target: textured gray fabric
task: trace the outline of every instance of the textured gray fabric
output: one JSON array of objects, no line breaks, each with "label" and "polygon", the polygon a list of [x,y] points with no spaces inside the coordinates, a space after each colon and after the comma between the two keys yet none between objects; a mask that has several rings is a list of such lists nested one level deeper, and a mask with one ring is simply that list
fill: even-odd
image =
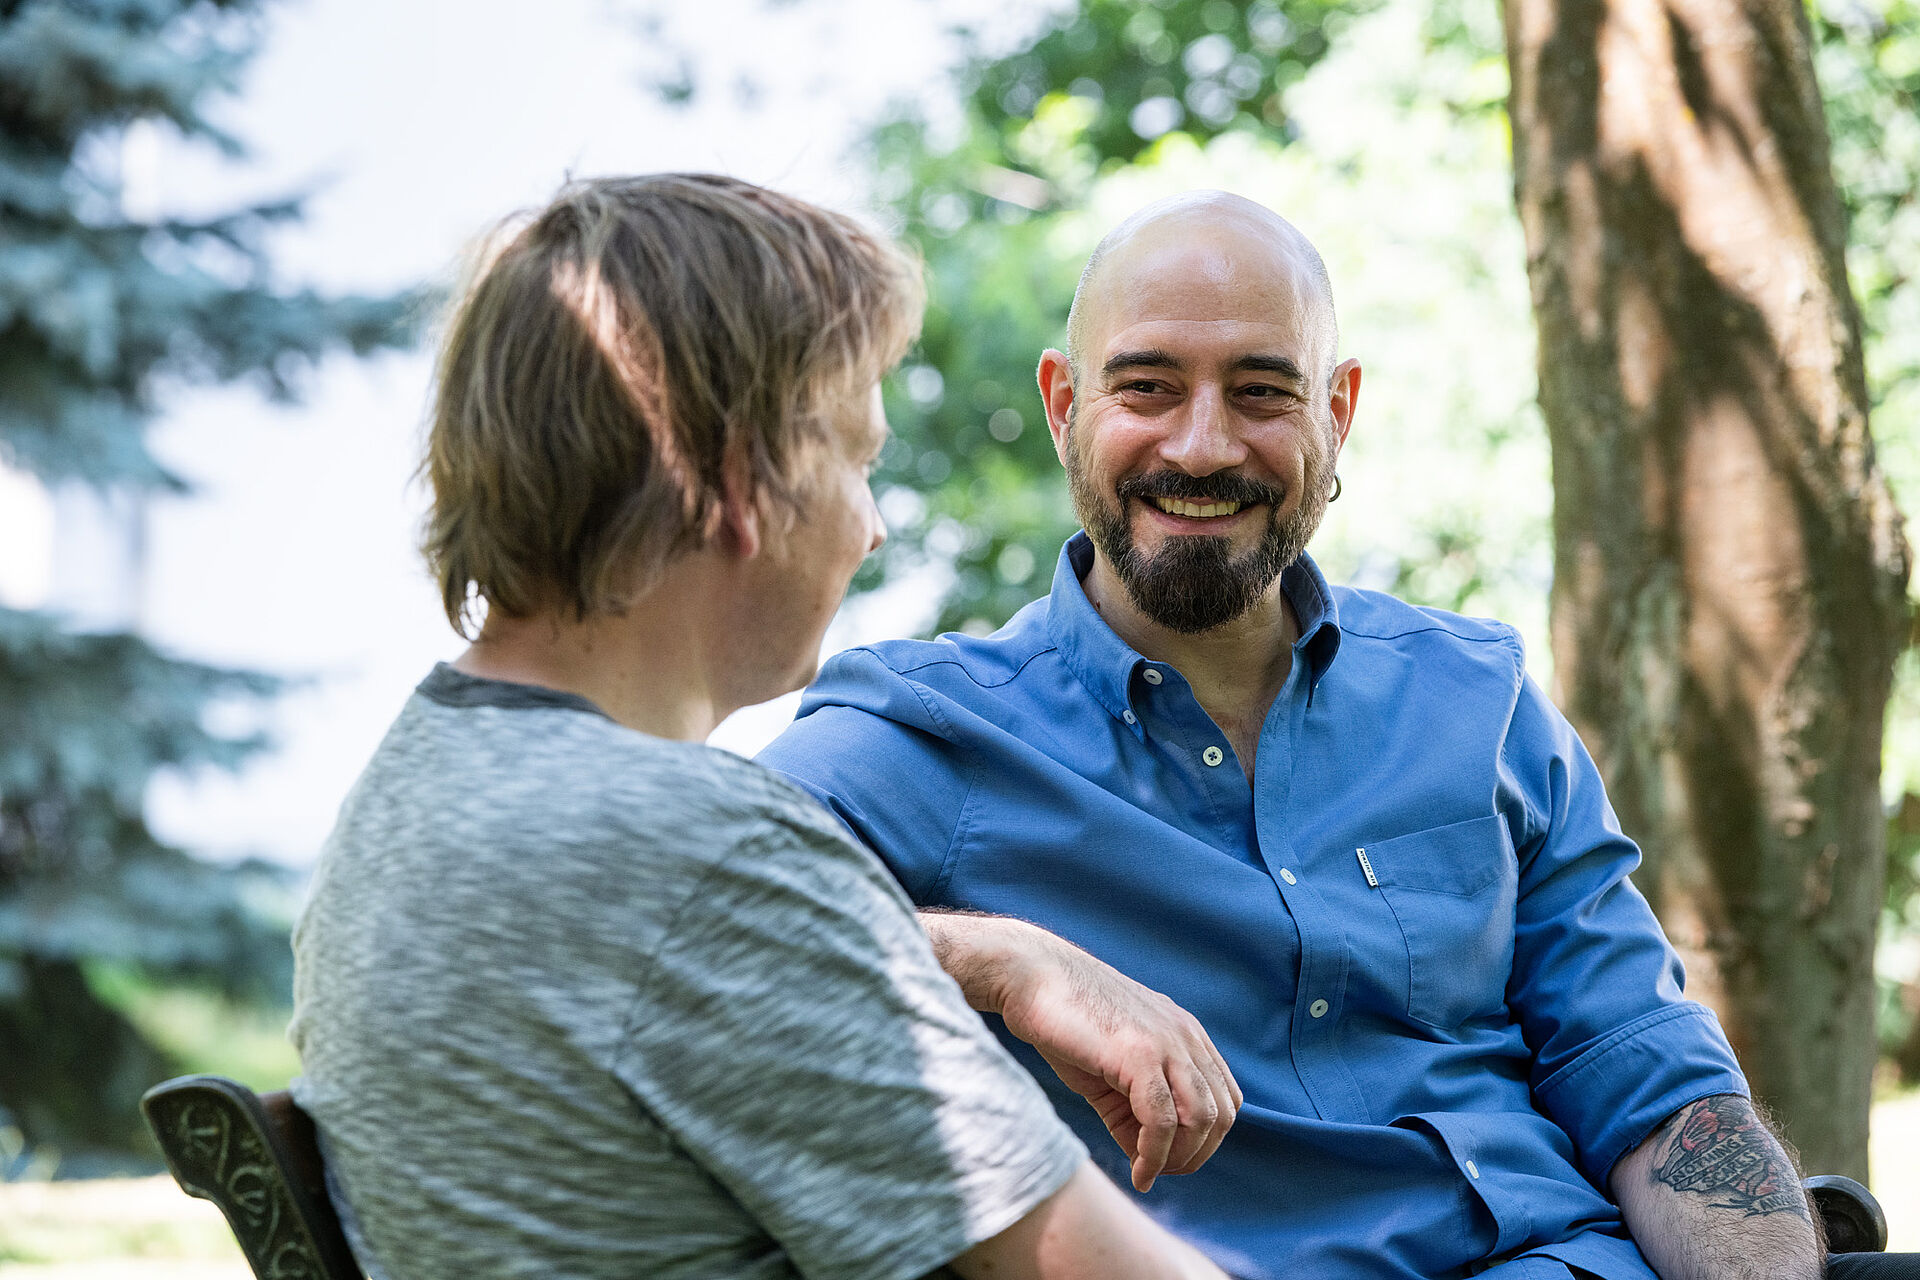
[{"label": "textured gray fabric", "polygon": [[905,898],[875,858],[800,790],[753,763],[704,747],[650,738],[616,725],[576,698],[469,678],[442,666],[409,701],[342,808],[295,933],[296,1011],[290,1032],[304,1064],[293,1095],[315,1117],[351,1242],[374,1280],[492,1277],[903,1277],[923,1274],[1012,1223],[1062,1184],[1085,1154],[1026,1073],[1007,1057],[938,966]]}]

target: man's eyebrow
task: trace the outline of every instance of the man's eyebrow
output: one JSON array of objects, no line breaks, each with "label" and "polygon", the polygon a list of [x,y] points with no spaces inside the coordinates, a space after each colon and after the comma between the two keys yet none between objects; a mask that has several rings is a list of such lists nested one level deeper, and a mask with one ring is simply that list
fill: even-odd
[{"label": "man's eyebrow", "polygon": [[[1164,368],[1178,370],[1185,367],[1185,362],[1165,349],[1146,348],[1119,352],[1108,359],[1102,367],[1102,374],[1109,377],[1123,370],[1143,368]],[[1236,358],[1227,366],[1230,371],[1271,373],[1296,382],[1305,383],[1307,379],[1299,364],[1286,356],[1260,353],[1250,353]]]},{"label": "man's eyebrow", "polygon": [[1288,357],[1277,355],[1249,354],[1236,358],[1228,367],[1234,372],[1264,372],[1276,374],[1284,378],[1303,383],[1308,380],[1298,364]]},{"label": "man's eyebrow", "polygon": [[1157,347],[1119,352],[1109,358],[1102,367],[1102,375],[1110,376],[1121,370],[1131,368],[1165,368],[1178,370],[1183,367],[1183,362],[1169,352]]}]

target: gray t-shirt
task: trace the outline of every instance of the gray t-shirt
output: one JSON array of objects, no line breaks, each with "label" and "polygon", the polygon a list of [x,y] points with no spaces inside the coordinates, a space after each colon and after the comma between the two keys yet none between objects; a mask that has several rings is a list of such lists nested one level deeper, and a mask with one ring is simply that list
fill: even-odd
[{"label": "gray t-shirt", "polygon": [[441,665],[412,696],[343,806],[297,928],[294,1039],[304,1066],[293,1095],[317,1120],[337,1202],[358,1259],[375,1280],[493,1277],[911,1277],[925,1273],[1010,1225],[1063,1184],[1085,1153],[1026,1073],[1006,1055],[937,964],[907,900],[877,860],[799,789],[756,764],[717,750],[631,732],[574,695],[469,677]]}]

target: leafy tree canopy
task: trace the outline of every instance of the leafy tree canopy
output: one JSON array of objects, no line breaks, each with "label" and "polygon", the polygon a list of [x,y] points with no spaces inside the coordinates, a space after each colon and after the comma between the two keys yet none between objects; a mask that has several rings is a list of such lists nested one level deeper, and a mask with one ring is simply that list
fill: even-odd
[{"label": "leafy tree canopy", "polygon": [[1544,627],[1546,485],[1544,441],[1532,403],[1531,340],[1521,251],[1505,173],[1504,74],[1496,15],[1409,0],[1362,8],[1256,3],[1104,4],[1088,0],[1022,52],[970,63],[959,129],[908,112],[881,125],[868,141],[880,194],[928,263],[931,302],[922,343],[888,397],[896,435],[877,478],[895,535],[860,583],[949,568],[953,576],[935,628],[992,626],[1045,589],[1062,539],[1076,526],[1032,382],[1039,351],[1060,344],[1077,272],[1098,236],[1142,202],[1189,187],[1226,185],[1287,213],[1318,242],[1335,278],[1345,349],[1366,363],[1360,419],[1342,467],[1349,483],[1315,550],[1340,575],[1448,606],[1498,612]]}]

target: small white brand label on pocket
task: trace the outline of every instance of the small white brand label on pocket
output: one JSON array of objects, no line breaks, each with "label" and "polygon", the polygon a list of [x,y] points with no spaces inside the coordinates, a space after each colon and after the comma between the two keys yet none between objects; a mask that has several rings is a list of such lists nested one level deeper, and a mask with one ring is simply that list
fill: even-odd
[{"label": "small white brand label on pocket", "polygon": [[1363,846],[1355,850],[1356,856],[1365,876],[1366,880],[1370,887],[1379,888],[1379,883]]}]

